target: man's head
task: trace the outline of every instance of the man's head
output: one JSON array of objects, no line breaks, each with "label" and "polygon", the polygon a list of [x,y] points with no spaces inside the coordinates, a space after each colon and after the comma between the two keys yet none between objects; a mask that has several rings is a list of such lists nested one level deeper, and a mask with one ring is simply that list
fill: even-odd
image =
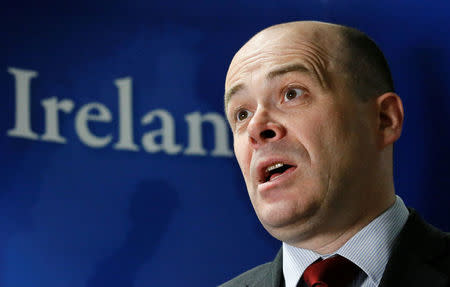
[{"label": "man's head", "polygon": [[392,145],[400,136],[403,119],[403,111],[400,98],[394,93],[391,77],[383,56],[376,46],[362,33],[353,29],[331,24],[316,22],[294,22],[274,26],[264,30],[254,36],[237,52],[228,70],[225,87],[225,107],[227,116],[233,132],[235,153],[244,176],[251,201],[262,224],[274,237],[297,246],[313,249],[326,245],[330,238],[340,236],[377,215],[393,202],[392,163]]}]

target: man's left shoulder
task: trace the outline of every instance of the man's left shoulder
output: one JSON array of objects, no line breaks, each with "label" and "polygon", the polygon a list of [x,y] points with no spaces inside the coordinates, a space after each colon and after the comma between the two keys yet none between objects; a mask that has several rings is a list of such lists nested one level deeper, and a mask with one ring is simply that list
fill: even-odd
[{"label": "man's left shoulder", "polygon": [[431,266],[434,266],[438,271],[450,277],[450,233],[442,231],[427,223],[426,231],[428,234],[423,243],[424,245],[428,242],[430,246],[424,250],[429,250],[429,254],[424,256]]},{"label": "man's left shoulder", "polygon": [[416,211],[410,209],[410,214],[406,223],[399,235],[393,248],[391,256],[384,273],[381,286],[397,286],[400,281],[405,286],[449,286],[450,268],[450,234],[442,231],[436,228],[423,220]]},{"label": "man's left shoulder", "polygon": [[[412,251],[425,261],[435,265],[440,266],[442,261],[442,267],[448,271],[450,271],[450,233],[442,231],[430,224],[420,217],[416,211],[410,208],[410,215],[404,229],[399,236],[399,243],[405,245],[405,247]],[[404,244],[407,240],[410,244]]]}]

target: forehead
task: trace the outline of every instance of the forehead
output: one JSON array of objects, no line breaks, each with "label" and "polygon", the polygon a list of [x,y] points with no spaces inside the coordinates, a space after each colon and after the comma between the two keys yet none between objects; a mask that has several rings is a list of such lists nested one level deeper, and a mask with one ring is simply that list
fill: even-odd
[{"label": "forehead", "polygon": [[329,71],[334,69],[337,62],[332,49],[333,45],[336,47],[340,43],[338,32],[330,33],[329,29],[318,29],[315,26],[311,27],[302,27],[294,29],[288,28],[271,29],[262,31],[255,36],[238,51],[232,61],[228,71],[225,86],[226,91],[225,96],[225,104],[227,104],[231,96],[237,91],[245,87],[251,79],[259,76],[271,79],[270,75],[277,71],[282,71],[284,67],[300,66],[304,67],[304,72],[318,81],[321,86],[326,87],[329,81],[327,77]]}]

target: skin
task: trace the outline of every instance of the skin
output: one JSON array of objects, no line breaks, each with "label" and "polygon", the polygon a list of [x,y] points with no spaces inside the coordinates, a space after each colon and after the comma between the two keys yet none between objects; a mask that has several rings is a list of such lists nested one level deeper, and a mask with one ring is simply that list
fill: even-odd
[{"label": "skin", "polygon": [[[225,92],[226,114],[233,132],[235,154],[244,177],[251,202],[259,219],[268,232],[278,239],[294,246],[309,249],[324,254],[334,252],[372,220],[392,205],[395,200],[392,172],[392,144],[400,137],[403,120],[403,107],[400,99],[395,93],[389,92],[365,101],[359,99],[349,83],[345,65],[347,44],[341,36],[342,26],[318,22],[292,22],[271,27],[257,34],[239,50],[232,60],[226,77]],[[261,170],[278,161],[295,167],[268,183],[261,182]]]}]

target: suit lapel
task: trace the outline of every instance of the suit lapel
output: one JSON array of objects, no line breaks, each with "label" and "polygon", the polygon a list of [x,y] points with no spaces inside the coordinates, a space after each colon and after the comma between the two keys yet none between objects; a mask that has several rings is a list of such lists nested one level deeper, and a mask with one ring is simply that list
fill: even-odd
[{"label": "suit lapel", "polygon": [[416,257],[412,256],[405,256],[402,261],[386,270],[380,285],[381,287],[398,286],[420,287],[427,286],[439,287],[442,286],[447,286],[447,276],[444,274],[437,271],[428,264],[418,261]]},{"label": "suit lapel", "polygon": [[391,257],[386,267],[380,286],[384,287],[395,286],[407,286],[411,287],[428,286],[438,287],[443,286],[447,286],[448,278],[446,274],[440,272],[433,267],[431,263],[443,253],[445,249],[445,242],[441,235],[432,227],[424,222],[412,209],[408,220],[395,243]]},{"label": "suit lapel", "polygon": [[260,281],[254,283],[251,287],[283,287],[282,264],[282,249],[280,249],[275,258],[271,263],[269,271],[266,274]]}]

